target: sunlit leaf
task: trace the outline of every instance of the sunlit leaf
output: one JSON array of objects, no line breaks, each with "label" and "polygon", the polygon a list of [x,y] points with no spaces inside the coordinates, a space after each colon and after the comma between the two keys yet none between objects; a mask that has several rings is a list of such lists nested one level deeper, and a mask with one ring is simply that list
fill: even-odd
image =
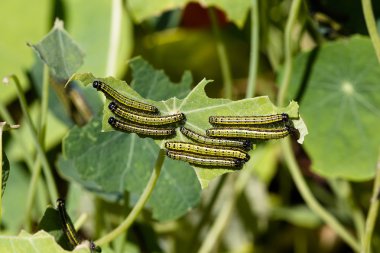
[{"label": "sunlit leaf", "polygon": [[298,96],[302,97],[301,106],[301,112],[310,131],[310,135],[305,142],[305,147],[312,161],[312,169],[319,174],[330,177],[340,177],[353,180],[365,180],[374,176],[379,154],[380,142],[380,133],[377,128],[380,123],[380,68],[371,42],[368,38],[356,36],[350,39],[324,44],[321,48],[309,53],[300,55],[294,63],[294,75],[292,81],[292,93],[301,92]]},{"label": "sunlit leaf", "polygon": [[83,60],[84,54],[76,43],[64,29],[63,22],[57,19],[55,22],[54,28],[38,43],[31,46],[38,54],[44,63],[48,65],[51,73],[55,79],[62,81],[66,80],[83,64]]}]

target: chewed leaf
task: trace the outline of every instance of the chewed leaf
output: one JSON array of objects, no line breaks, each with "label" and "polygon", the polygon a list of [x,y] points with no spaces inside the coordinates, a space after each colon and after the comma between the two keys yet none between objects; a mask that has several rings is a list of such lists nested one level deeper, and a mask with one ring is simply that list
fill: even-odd
[{"label": "chewed leaf", "polygon": [[[265,115],[281,113],[287,113],[292,120],[294,119],[293,124],[297,129],[300,135],[298,140],[301,144],[307,132],[307,128],[298,113],[298,104],[293,101],[286,107],[282,108],[276,108],[266,96],[234,101],[226,99],[215,99],[209,98],[205,92],[205,87],[210,81],[204,79],[183,99],[179,99],[174,97],[164,101],[155,101],[144,99],[134,91],[123,81],[118,80],[111,77],[103,78],[96,78],[89,74],[77,74],[73,79],[81,81],[86,85],[93,82],[95,80],[99,80],[109,85],[122,94],[135,100],[153,105],[157,107],[162,115],[168,115],[180,112],[184,113],[186,117],[185,127],[205,135],[205,130],[211,127],[209,120],[209,116],[226,116],[261,115]],[[195,166],[194,167],[202,187],[207,187],[209,181],[220,175],[234,170],[223,168],[202,168]],[[112,112],[108,109],[108,105],[111,101],[107,100],[104,109],[102,125],[103,131],[110,131],[115,130],[108,124],[108,119],[113,116]],[[178,128],[175,136],[170,138],[170,140],[188,141],[188,139],[180,133]],[[163,149],[165,140],[156,140],[156,143]],[[250,151],[251,157],[254,157],[254,151]],[[182,164],[182,162],[177,162],[173,164]]]}]

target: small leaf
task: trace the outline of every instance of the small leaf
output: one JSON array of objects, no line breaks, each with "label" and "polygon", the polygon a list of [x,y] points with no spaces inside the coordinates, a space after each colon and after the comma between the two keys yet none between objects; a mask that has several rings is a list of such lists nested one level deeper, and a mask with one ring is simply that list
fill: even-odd
[{"label": "small leaf", "polygon": [[[40,231],[32,235],[23,231],[17,236],[0,236],[0,252],[15,253],[28,253],[32,252],[47,253],[67,253],[68,251],[63,250],[55,241],[53,236],[44,231]],[[88,253],[90,252],[89,248],[83,245],[76,249],[69,252],[78,253]]]},{"label": "small leaf", "polygon": [[380,68],[371,41],[364,37],[356,36],[349,39],[325,44],[321,48],[306,54],[301,54],[294,62],[294,75],[292,80],[293,88],[292,94],[295,94],[295,90],[302,86],[301,90],[302,102],[301,112],[310,130],[310,135],[305,142],[305,147],[312,160],[312,170],[324,176],[331,177],[339,177],[352,180],[366,180],[374,176],[380,147],[380,133],[377,128],[380,124]]},{"label": "small leaf", "polygon": [[78,70],[83,63],[83,59],[84,55],[79,47],[72,39],[68,33],[64,30],[63,26],[63,22],[58,19],[55,22],[54,28],[37,44],[33,45],[30,45],[36,52],[45,64],[47,64],[54,78],[59,81],[64,81],[68,79],[74,72]]}]

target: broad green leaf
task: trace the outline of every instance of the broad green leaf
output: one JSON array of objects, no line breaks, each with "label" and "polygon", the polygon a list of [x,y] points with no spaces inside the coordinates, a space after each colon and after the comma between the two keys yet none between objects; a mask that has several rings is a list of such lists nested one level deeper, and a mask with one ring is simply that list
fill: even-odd
[{"label": "broad green leaf", "polygon": [[38,43],[31,46],[36,52],[45,64],[49,65],[50,72],[56,80],[60,81],[64,81],[68,79],[83,63],[83,59],[84,55],[79,47],[64,29],[63,22],[58,19],[55,22],[54,28]]},{"label": "broad green leaf", "polygon": [[[210,127],[208,120],[209,116],[214,115],[263,115],[286,112],[292,118],[295,126],[300,131],[300,137],[299,142],[303,142],[303,137],[307,134],[307,130],[303,123],[302,119],[296,120],[299,118],[298,111],[298,104],[292,101],[289,106],[285,108],[276,108],[267,97],[260,97],[235,101],[224,99],[212,99],[207,96],[204,90],[205,86],[210,81],[203,80],[183,99],[171,98],[165,101],[159,101],[145,100],[145,102],[155,105],[163,115],[170,114],[180,111],[186,115],[186,126],[198,132],[202,133],[206,129]],[[90,84],[96,79],[104,82],[110,85],[121,93],[136,100],[142,100],[142,98],[124,82],[111,78],[96,78],[90,74],[77,74],[73,76],[73,80],[79,80],[86,85]],[[229,169],[215,168],[209,169],[194,167],[202,187],[207,187],[209,181],[222,174],[233,171]],[[113,115],[108,108],[108,102],[104,106],[103,123],[103,131],[112,131],[113,129],[108,123],[108,118]],[[173,140],[187,140],[177,129],[177,135]],[[159,140],[155,142],[163,149],[164,141]],[[254,156],[254,152],[251,151],[251,155]],[[180,165],[183,162],[175,162]]]},{"label": "broad green leaf", "polygon": [[[11,74],[15,74],[19,77],[21,84],[25,90],[28,88],[28,79],[25,73],[25,69],[28,69],[33,64],[33,54],[26,44],[29,41],[33,41],[39,39],[48,29],[50,23],[51,11],[53,3],[48,0],[31,0],[29,1],[0,1],[0,14],[2,21],[0,24],[0,32],[1,36],[0,45],[0,80],[5,76]],[[13,100],[17,95],[15,87],[13,85],[7,88],[0,86],[0,101],[5,104],[6,104]]]},{"label": "broad green leaf", "polygon": [[72,251],[65,251],[55,242],[54,237],[42,230],[32,235],[27,233],[23,231],[17,236],[0,236],[0,252],[15,253],[28,253],[32,252],[47,253],[63,253],[67,252],[82,253],[88,253],[90,252],[89,248],[84,245],[82,245],[78,248]]},{"label": "broad green leaf", "polygon": [[159,15],[166,11],[175,9],[176,8],[183,8],[187,4],[191,2],[197,2],[203,6],[209,7],[213,6],[219,8],[225,12],[228,19],[236,23],[240,27],[242,27],[246,19],[248,12],[250,8],[250,0],[237,0],[233,1],[223,0],[207,0],[201,1],[179,0],[172,0],[150,1],[148,5],[145,1],[131,0],[127,2],[134,18],[139,22],[140,22],[147,18]]},{"label": "broad green leaf", "polygon": [[[101,121],[96,119],[82,128],[73,128],[63,142],[63,156],[59,162],[59,170],[65,177],[75,180],[85,187],[102,195],[113,198],[121,198],[125,190],[137,197],[145,187],[155,163],[160,148],[152,140],[147,138],[143,139],[134,134],[130,135],[118,132],[101,133]],[[153,217],[160,220],[174,219],[182,215],[198,203],[200,196],[200,186],[195,174],[189,165],[183,163],[178,167],[174,161],[166,159],[159,180],[147,205],[153,209]],[[143,80],[151,85],[141,90],[143,96],[153,96],[157,99],[166,97],[166,91],[173,89],[180,94],[184,94],[189,90],[191,77],[186,73],[181,84],[174,84],[164,77],[162,71],[155,71],[139,58],[133,61],[133,69],[136,82],[134,82],[135,86],[142,85],[140,75],[151,77]],[[81,76],[90,82],[94,79],[90,73]],[[141,96],[129,87],[129,92],[135,96]]]},{"label": "broad green leaf", "polygon": [[7,182],[9,177],[10,169],[9,161],[4,151],[2,151],[2,183],[1,190],[2,188],[1,194],[4,195],[5,190]]},{"label": "broad green leaf", "polygon": [[294,75],[291,81],[293,85],[293,95],[298,87],[302,87],[301,92],[302,105],[301,112],[310,131],[310,135],[305,142],[305,147],[312,161],[312,169],[323,176],[332,177],[340,177],[352,180],[366,180],[374,176],[379,153],[380,133],[377,128],[380,124],[380,68],[371,41],[367,38],[357,36],[349,39],[335,42],[327,43],[317,50],[306,54],[301,54],[294,62]]},{"label": "broad green leaf", "polygon": [[[86,54],[83,65],[79,71],[90,71],[100,76],[110,75],[110,71],[111,63],[116,63],[114,75],[121,76],[126,68],[126,62],[129,58],[133,49],[134,38],[132,25],[127,13],[124,8],[120,8],[121,12],[120,20],[115,21],[120,27],[118,33],[120,46],[117,50],[117,59],[110,58],[109,51],[115,45],[110,43],[116,40],[111,40],[111,30],[118,27],[111,23],[113,19],[118,17],[118,13],[112,13],[112,1],[96,0],[77,1],[75,0],[64,0],[67,18],[67,29]],[[90,25],[85,21],[91,21]]]},{"label": "broad green leaf", "polygon": [[[101,121],[95,120],[82,128],[74,127],[64,140],[63,147],[64,156],[59,163],[59,170],[65,177],[76,181],[90,190],[100,193],[113,194],[121,198],[125,190],[136,195],[140,195],[147,183],[156,160],[160,148],[150,139],[141,139],[136,134],[128,135],[118,132],[101,133]],[[153,209],[153,217],[159,220],[165,220],[174,219],[182,215],[198,203],[200,191],[199,183],[194,172],[191,167],[184,163],[178,168],[173,161],[166,159],[156,186],[147,206]]]},{"label": "broad green leaf", "polygon": [[186,96],[191,89],[191,85],[193,81],[191,73],[189,71],[185,71],[180,82],[180,83],[171,85],[165,90],[165,86],[171,82],[168,77],[163,70],[156,70],[147,62],[140,57],[136,57],[129,62],[129,66],[131,67],[133,80],[131,84],[132,88],[136,91],[143,96],[153,100],[163,100],[175,96],[178,98],[182,98]]}]

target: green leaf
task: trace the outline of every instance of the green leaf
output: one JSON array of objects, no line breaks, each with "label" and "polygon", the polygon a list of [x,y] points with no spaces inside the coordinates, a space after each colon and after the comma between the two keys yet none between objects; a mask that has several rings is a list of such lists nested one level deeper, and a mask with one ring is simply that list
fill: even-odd
[{"label": "green leaf", "polygon": [[[171,114],[180,111],[184,113],[187,119],[186,126],[196,131],[201,132],[210,127],[208,120],[209,116],[214,115],[262,115],[286,112],[291,118],[298,119],[298,104],[292,101],[289,106],[285,108],[276,108],[267,97],[260,97],[235,101],[224,99],[212,99],[207,96],[204,90],[205,86],[210,81],[202,80],[185,99],[172,98],[161,102],[149,100],[145,100],[145,102],[156,106],[162,114]],[[73,80],[78,80],[87,85],[96,79],[105,82],[121,93],[136,100],[142,100],[142,98],[124,82],[111,77],[107,78],[96,78],[90,74],[77,74],[72,77]],[[207,187],[209,181],[222,174],[233,171],[228,169],[217,168],[209,169],[194,167],[202,187]],[[108,118],[113,115],[108,108],[108,99],[104,107],[103,122],[103,131],[112,131],[113,129],[108,123]],[[293,120],[295,127],[299,130],[300,134],[299,142],[303,142],[303,138],[308,132],[301,118],[298,120]],[[173,140],[187,140],[177,129],[177,135]],[[164,145],[163,140],[156,142],[162,149]],[[180,166],[183,162],[175,162]],[[251,150],[251,155],[255,155]]]},{"label": "green leaf", "polygon": [[[17,236],[0,236],[0,252],[15,253],[28,253],[32,252],[47,253],[67,253],[68,251],[63,250],[55,241],[53,236],[44,231],[40,231],[32,235],[27,233],[23,231]],[[74,250],[69,252],[80,253],[88,253],[90,252],[89,248],[84,245]]]},{"label": "green leaf", "polygon": [[79,47],[72,39],[69,34],[65,31],[63,26],[63,22],[58,19],[55,22],[54,28],[37,44],[31,46],[37,53],[44,63],[48,65],[51,73],[55,79],[60,81],[67,80],[83,63],[83,59],[84,55]]},{"label": "green leaf", "polygon": [[147,62],[140,57],[136,57],[128,63],[132,70],[132,76],[133,80],[130,86],[141,95],[145,97],[149,98],[153,100],[161,100],[168,99],[175,96],[178,98],[182,98],[186,96],[190,90],[193,82],[192,76],[189,71],[185,71],[179,84],[172,83],[166,75],[163,70],[156,70]]},{"label": "green leaf", "polygon": [[1,194],[4,195],[5,190],[7,181],[8,181],[9,175],[10,170],[9,161],[4,151],[2,151],[2,190]]},{"label": "green leaf", "polygon": [[340,177],[352,180],[366,180],[374,176],[379,153],[380,133],[377,128],[380,124],[380,69],[370,39],[363,37],[356,36],[349,39],[325,44],[319,49],[310,53],[300,55],[294,62],[294,75],[291,81],[293,85],[293,95],[298,87],[302,87],[300,95],[302,102],[301,112],[310,131],[310,135],[305,142],[305,147],[312,160],[312,169],[319,174],[329,177]]},{"label": "green leaf", "polygon": [[[118,132],[101,133],[101,120],[94,120],[82,128],[73,128],[63,142],[63,156],[59,161],[59,170],[65,177],[75,180],[85,187],[109,198],[121,198],[125,190],[129,192],[136,197],[141,194],[147,183],[156,160],[159,148],[152,140],[147,138],[143,139],[134,134],[130,135]],[[198,203],[200,196],[200,187],[196,175],[188,164],[182,162],[179,167],[174,161],[166,159],[159,179],[150,199],[147,204],[153,211],[153,217],[159,220],[167,220],[174,219],[182,215]],[[140,58],[132,60],[132,66],[135,86],[151,84],[140,91],[143,96],[152,96],[158,99],[167,98],[167,92],[173,95],[173,90],[179,94],[187,94],[192,80],[190,73],[185,73],[180,84],[171,83],[162,71],[155,70]],[[94,78],[91,74],[84,74],[80,76],[89,84]],[[128,92],[140,99],[140,95],[128,86]],[[141,76],[146,76],[143,80]]]},{"label": "green leaf", "polygon": [[[101,133],[101,121],[95,120],[81,128],[74,127],[63,141],[63,150],[64,156],[58,163],[60,173],[67,178],[74,180],[91,190],[99,193],[112,194],[121,199],[125,190],[135,195],[140,195],[147,183],[156,160],[159,148],[152,140],[147,138],[143,139],[134,134],[130,135],[118,132]],[[153,209],[153,217],[159,220],[166,220],[178,218],[198,203],[200,195],[200,185],[192,168],[183,162],[178,168],[173,160],[166,159],[159,179],[147,206]]]},{"label": "green leaf", "polygon": [[236,23],[240,27],[242,27],[246,19],[248,12],[250,8],[250,0],[237,0],[233,1],[223,0],[224,1],[218,0],[190,1],[191,0],[172,0],[150,1],[148,5],[145,1],[132,0],[128,1],[129,7],[135,19],[140,22],[147,18],[159,15],[166,11],[175,9],[176,8],[182,8],[191,2],[197,2],[203,6],[209,7],[214,6],[223,10],[226,14],[228,19]]}]

